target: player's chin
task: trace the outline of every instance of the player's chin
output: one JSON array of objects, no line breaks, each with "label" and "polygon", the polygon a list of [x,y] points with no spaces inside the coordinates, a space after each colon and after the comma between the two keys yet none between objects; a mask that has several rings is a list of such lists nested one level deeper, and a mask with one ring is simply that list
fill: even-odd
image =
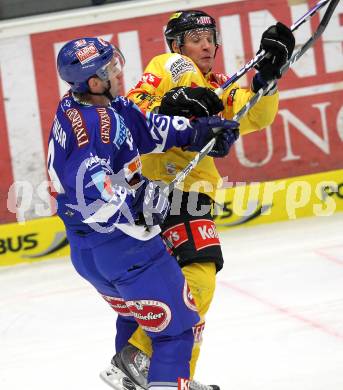
[{"label": "player's chin", "polygon": [[212,58],[204,58],[199,61],[198,66],[202,72],[202,73],[206,74],[207,73],[211,70],[213,66],[213,62],[214,62]]}]

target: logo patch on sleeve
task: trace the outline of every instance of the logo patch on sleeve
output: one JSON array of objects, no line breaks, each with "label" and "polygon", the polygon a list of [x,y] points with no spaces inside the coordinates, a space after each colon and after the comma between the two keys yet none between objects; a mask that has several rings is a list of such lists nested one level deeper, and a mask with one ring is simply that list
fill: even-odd
[{"label": "logo patch on sleeve", "polygon": [[234,101],[235,93],[236,95],[237,88],[235,88],[231,90],[227,99],[227,102],[228,106],[232,106]]},{"label": "logo patch on sleeve", "polygon": [[171,320],[171,311],[169,307],[164,303],[159,301],[151,300],[140,300],[136,301],[125,301],[132,314],[141,327],[145,330],[152,332],[161,332],[167,327]]},{"label": "logo patch on sleeve", "polygon": [[140,88],[142,84],[148,83],[147,84],[151,85],[156,88],[158,87],[162,79],[151,73],[144,73],[141,78],[141,79],[138,83],[135,88]]},{"label": "logo patch on sleeve", "polygon": [[190,225],[195,245],[196,249],[200,250],[210,246],[219,246],[220,244],[219,238],[214,222],[210,220],[204,219],[197,220],[190,221]]}]

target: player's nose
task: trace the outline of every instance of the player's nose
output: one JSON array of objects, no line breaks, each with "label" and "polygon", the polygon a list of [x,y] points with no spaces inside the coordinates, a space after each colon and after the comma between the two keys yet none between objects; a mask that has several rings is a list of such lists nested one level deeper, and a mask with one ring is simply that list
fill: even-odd
[{"label": "player's nose", "polygon": [[203,39],[202,39],[201,43],[201,47],[204,49],[209,50],[211,46],[211,43],[205,38]]}]

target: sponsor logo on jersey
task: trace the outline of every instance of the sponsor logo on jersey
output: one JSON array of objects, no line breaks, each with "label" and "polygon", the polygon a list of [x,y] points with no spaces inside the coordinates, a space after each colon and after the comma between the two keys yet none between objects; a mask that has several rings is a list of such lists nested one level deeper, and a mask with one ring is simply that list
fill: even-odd
[{"label": "sponsor logo on jersey", "polygon": [[171,311],[169,306],[162,302],[154,300],[139,300],[137,301],[127,301],[126,304],[130,310],[135,319],[143,329],[152,332],[161,332],[167,327],[170,322],[171,318]]},{"label": "sponsor logo on jersey", "polygon": [[137,173],[141,173],[142,167],[142,163],[139,155],[137,156],[136,156],[130,161],[124,165],[124,169],[125,177],[129,180]]},{"label": "sponsor logo on jersey", "polygon": [[229,78],[229,76],[221,73],[212,73],[210,76],[211,80],[209,81],[212,81],[218,84],[222,84],[226,82]]},{"label": "sponsor logo on jersey", "polygon": [[78,147],[81,147],[89,143],[88,133],[87,132],[85,124],[80,112],[76,109],[75,108],[71,108],[71,109],[66,110],[66,114],[71,123],[73,131],[77,139],[77,141]]},{"label": "sponsor logo on jersey", "polygon": [[111,201],[111,203],[116,204],[120,206],[123,202],[125,198],[127,193],[127,189],[117,184],[112,183],[111,177],[106,174],[104,170],[102,170],[95,173],[91,176],[93,182],[101,194],[102,198],[107,201]]},{"label": "sponsor logo on jersey", "polygon": [[196,343],[200,343],[202,340],[202,336],[205,326],[205,322],[203,322],[201,323],[196,325],[191,329],[193,329],[194,341]]},{"label": "sponsor logo on jersey", "polygon": [[75,53],[79,60],[81,64],[84,64],[97,57],[101,55],[100,54],[95,45],[92,43],[87,46],[82,48]]},{"label": "sponsor logo on jersey", "polygon": [[56,116],[53,124],[53,128],[52,131],[54,138],[63,149],[67,148],[66,147],[66,134]]},{"label": "sponsor logo on jersey", "polygon": [[179,224],[171,227],[164,231],[163,234],[164,238],[171,244],[173,248],[177,248],[178,247],[182,244],[188,241],[188,237],[185,225],[183,222]]},{"label": "sponsor logo on jersey", "polygon": [[234,101],[234,97],[236,93],[237,89],[238,88],[235,88],[231,90],[227,99],[227,102],[228,106],[232,106]]},{"label": "sponsor logo on jersey", "polygon": [[167,174],[170,175],[176,175],[176,164],[172,162],[167,162],[165,166]]},{"label": "sponsor logo on jersey", "polygon": [[63,103],[62,103],[64,107],[66,107],[70,108],[72,103],[71,98],[70,100],[70,95],[69,93],[65,95],[64,95],[63,99]]},{"label": "sponsor logo on jersey", "polygon": [[106,109],[107,108],[100,107],[102,108],[97,108],[96,110],[99,116],[100,123],[100,127],[101,139],[104,144],[108,144],[110,141],[111,120],[111,119]]},{"label": "sponsor logo on jersey", "polygon": [[193,311],[197,311],[197,308],[192,294],[188,285],[187,281],[185,280],[184,284],[183,293],[183,298],[185,303],[187,307]]},{"label": "sponsor logo on jersey", "polygon": [[107,167],[110,168],[111,161],[109,156],[106,160],[106,158],[101,158],[97,155],[92,155],[94,154],[90,153],[90,157],[85,159],[84,162],[87,169],[92,170],[99,166]]},{"label": "sponsor logo on jersey", "polygon": [[113,144],[119,149],[126,139],[128,135],[128,131],[125,124],[124,120],[121,115],[115,114],[117,121],[117,125],[115,137],[113,141]]},{"label": "sponsor logo on jersey", "polygon": [[211,73],[209,78],[208,80],[211,86],[216,89],[226,82],[229,78],[227,75],[220,73]]},{"label": "sponsor logo on jersey", "polygon": [[149,111],[153,104],[157,103],[158,105],[161,101],[163,97],[150,95],[146,93],[139,93],[135,98],[135,103],[139,108],[141,112],[146,113],[146,111]]},{"label": "sponsor logo on jersey", "polygon": [[158,87],[162,79],[151,73],[144,73],[141,78],[141,79],[137,84],[135,88],[140,88],[142,84],[144,84],[146,83],[155,87],[156,88]]},{"label": "sponsor logo on jersey", "polygon": [[210,246],[215,246],[220,245],[218,233],[217,233],[214,222],[210,220],[204,219],[195,220],[190,222],[190,226],[192,233],[196,249],[200,250]]},{"label": "sponsor logo on jersey", "polygon": [[125,302],[125,300],[119,297],[112,297],[104,295],[101,296],[110,304],[110,305],[117,313],[123,316],[132,316],[132,314]]},{"label": "sponsor logo on jersey", "polygon": [[187,72],[196,72],[195,69],[194,64],[179,55],[175,56],[172,56],[170,60],[167,61],[166,66],[167,71],[170,71],[172,78],[173,81],[176,82],[180,79],[183,74]]}]

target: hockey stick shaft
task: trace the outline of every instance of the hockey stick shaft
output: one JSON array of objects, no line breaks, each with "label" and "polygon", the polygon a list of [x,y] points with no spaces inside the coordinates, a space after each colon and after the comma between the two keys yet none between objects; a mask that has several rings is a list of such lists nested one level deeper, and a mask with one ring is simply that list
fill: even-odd
[{"label": "hockey stick shaft", "polygon": [[[320,37],[327,26],[332,16],[334,11],[340,0],[331,0],[330,6],[327,9],[315,32],[314,33],[299,50],[296,51],[282,68],[282,74],[284,74],[295,62],[299,60],[304,53],[311,47],[312,47],[318,38]],[[263,88],[260,88],[254,96],[250,99],[232,119],[233,120],[238,122],[260,99],[267,90],[274,84],[274,80],[268,83],[268,85]]]},{"label": "hockey stick shaft", "polygon": [[326,28],[340,0],[331,0],[331,1],[318,27],[314,33],[302,47],[296,52],[292,56],[289,61],[285,64],[281,70],[282,74],[287,71],[292,64],[299,60],[299,59],[317,40],[322,34]]},{"label": "hockey stick shaft", "polygon": [[[183,181],[190,172],[190,171],[194,169],[197,164],[211,151],[216,141],[215,136],[201,149],[182,171],[179,172],[173,180],[164,190],[167,195],[171,193],[177,185]],[[241,109],[233,118],[232,120],[238,121],[258,102],[263,95],[266,89],[270,87],[270,84],[264,88],[261,88]]]},{"label": "hockey stick shaft", "polygon": [[[340,0],[331,0],[330,4],[325,13],[318,27],[315,32],[310,38],[299,50],[294,53],[290,59],[285,65],[283,69],[283,73],[287,71],[291,65],[295,63],[316,41],[323,33],[331,18],[336,7]],[[174,179],[165,189],[165,194],[170,194],[177,185],[183,181],[190,172],[210,151],[213,147],[215,143],[215,137],[199,152],[195,156],[183,170],[178,173]],[[264,88],[260,88],[254,95],[241,109],[231,120],[239,121],[260,99],[267,90],[273,85],[274,81],[270,81]]]},{"label": "hockey stick shaft", "polygon": [[214,138],[207,143],[202,150],[195,155],[195,156],[182,171],[179,172],[169,185],[165,188],[164,193],[165,191],[166,195],[170,194],[178,184],[182,182],[190,172],[211,150],[216,142],[215,138]]},{"label": "hockey stick shaft", "polygon": [[[232,76],[223,84],[218,88],[215,91],[218,96],[222,95],[225,89],[226,89],[244,75],[265,57],[267,53],[263,50],[258,53],[255,57],[246,64],[237,72]],[[313,7],[306,13],[297,20],[289,29],[293,32],[299,28],[303,24],[306,22],[324,6],[331,0],[321,0]]]}]

